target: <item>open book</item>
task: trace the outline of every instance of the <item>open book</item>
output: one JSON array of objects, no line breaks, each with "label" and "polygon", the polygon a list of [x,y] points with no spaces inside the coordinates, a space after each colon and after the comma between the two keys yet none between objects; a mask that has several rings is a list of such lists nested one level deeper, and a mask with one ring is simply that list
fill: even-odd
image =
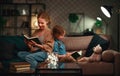
[{"label": "open book", "polygon": [[76,60],[80,57],[82,56],[82,51],[77,51],[71,54],[71,56]]},{"label": "open book", "polygon": [[25,39],[30,40],[32,40],[39,44],[42,44],[38,38],[36,37],[28,37],[27,35],[23,35]]}]

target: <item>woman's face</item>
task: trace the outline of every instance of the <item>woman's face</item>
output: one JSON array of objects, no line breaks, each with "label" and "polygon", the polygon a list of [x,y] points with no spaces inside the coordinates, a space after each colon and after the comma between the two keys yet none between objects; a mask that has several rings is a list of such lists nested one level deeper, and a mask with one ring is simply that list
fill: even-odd
[{"label": "woman's face", "polygon": [[41,18],[38,18],[38,25],[40,30],[44,30],[47,26],[47,22],[48,23],[45,19]]}]

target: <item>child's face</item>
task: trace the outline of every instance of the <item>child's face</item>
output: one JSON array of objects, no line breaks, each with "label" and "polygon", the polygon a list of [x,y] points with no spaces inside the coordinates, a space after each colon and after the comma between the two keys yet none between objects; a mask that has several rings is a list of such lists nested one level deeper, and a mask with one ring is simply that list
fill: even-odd
[{"label": "child's face", "polygon": [[57,39],[61,40],[60,39],[64,38],[65,34],[65,33],[63,35],[59,35],[58,34]]}]

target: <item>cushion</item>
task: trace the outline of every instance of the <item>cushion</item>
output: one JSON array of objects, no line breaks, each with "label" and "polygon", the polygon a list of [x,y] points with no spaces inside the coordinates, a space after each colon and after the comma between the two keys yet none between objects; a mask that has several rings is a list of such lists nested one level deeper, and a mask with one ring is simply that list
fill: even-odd
[{"label": "cushion", "polygon": [[19,51],[23,51],[28,50],[28,48],[24,41],[24,37],[22,36],[0,36],[0,45],[2,41],[3,43],[3,41],[7,43],[15,44],[16,46],[16,50]]},{"label": "cushion", "polygon": [[89,45],[88,44],[88,48],[87,48],[85,56],[88,57],[92,55],[93,51],[93,47],[97,46],[99,43],[102,48],[102,51],[106,50],[107,48],[108,50],[109,45],[109,41],[104,39],[98,35],[96,34],[95,34],[92,39]]},{"label": "cushion", "polygon": [[114,60],[114,54],[110,51],[104,51],[102,54],[102,60],[108,62],[113,62]]},{"label": "cushion", "polygon": [[2,45],[0,47],[0,52],[1,56],[0,54],[0,60],[8,59],[12,59],[14,56],[15,44],[3,42],[1,42]]},{"label": "cushion", "polygon": [[92,38],[92,36],[86,36],[88,37],[84,36],[79,36],[81,37],[66,37],[61,40],[64,42],[64,43],[66,47],[66,50],[70,52],[71,51],[78,50],[82,50],[80,49],[84,50],[82,49],[87,49],[88,46]]}]

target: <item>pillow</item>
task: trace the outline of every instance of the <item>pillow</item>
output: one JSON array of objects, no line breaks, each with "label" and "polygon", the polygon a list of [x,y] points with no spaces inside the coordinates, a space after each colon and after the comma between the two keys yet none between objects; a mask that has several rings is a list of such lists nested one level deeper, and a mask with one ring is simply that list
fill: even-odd
[{"label": "pillow", "polygon": [[102,54],[102,60],[108,62],[113,62],[114,60],[114,54],[110,51],[104,51]]},{"label": "pillow", "polygon": [[2,45],[0,45],[0,52],[1,56],[0,54],[0,60],[12,59],[14,56],[14,54],[15,44],[5,42],[1,42]]},{"label": "pillow", "polygon": [[106,50],[107,48],[108,50],[109,45],[109,41],[106,40],[99,36],[100,35],[95,34],[92,39],[89,45],[88,44],[88,48],[87,48],[85,56],[88,57],[92,55],[93,51],[93,47],[97,46],[99,43],[102,48],[102,51]]},{"label": "pillow", "polygon": [[[22,36],[17,36],[12,39],[12,44],[13,42],[16,46],[17,53],[19,51],[28,51],[28,47],[25,43],[24,41],[24,37]],[[18,45],[18,43],[19,43],[19,44]]]}]

